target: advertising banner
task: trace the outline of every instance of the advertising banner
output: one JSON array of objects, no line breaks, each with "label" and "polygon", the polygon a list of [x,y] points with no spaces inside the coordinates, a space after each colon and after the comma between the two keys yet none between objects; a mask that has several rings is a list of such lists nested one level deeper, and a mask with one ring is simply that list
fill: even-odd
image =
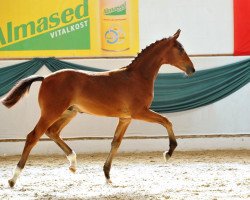
[{"label": "advertising banner", "polygon": [[72,1],[58,0],[23,0],[14,0],[10,1],[5,1],[1,4],[0,9],[1,16],[0,21],[0,58],[46,57],[50,56],[61,57],[110,57],[132,56],[136,54],[139,48],[138,17],[138,0],[76,0]]}]

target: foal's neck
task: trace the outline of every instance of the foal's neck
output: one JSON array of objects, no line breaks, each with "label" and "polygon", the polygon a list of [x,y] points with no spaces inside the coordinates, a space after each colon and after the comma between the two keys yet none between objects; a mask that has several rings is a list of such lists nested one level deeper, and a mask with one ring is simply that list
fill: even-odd
[{"label": "foal's neck", "polygon": [[138,56],[131,64],[132,69],[140,76],[144,79],[153,83],[156,78],[158,73],[161,66],[165,63],[163,59],[166,55],[163,56],[164,52],[166,49],[167,38],[157,42],[153,44],[152,44],[141,52]]}]

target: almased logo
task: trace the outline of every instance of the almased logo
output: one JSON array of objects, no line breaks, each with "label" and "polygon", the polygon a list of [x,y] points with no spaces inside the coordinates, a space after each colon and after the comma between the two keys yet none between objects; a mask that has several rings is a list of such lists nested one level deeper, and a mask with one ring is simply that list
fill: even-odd
[{"label": "almased logo", "polygon": [[15,24],[11,21],[7,22],[5,28],[6,32],[4,32],[2,27],[0,27],[0,51],[31,50],[78,50],[90,49],[90,22],[88,10],[88,0],[83,0],[81,4],[77,5],[73,8],[68,8],[60,12],[55,12],[48,16],[43,16],[38,19],[21,24]]},{"label": "almased logo", "polygon": [[126,15],[126,0],[124,3],[118,6],[116,6],[112,8],[105,8],[104,10],[104,14],[107,15],[112,15],[110,16],[117,15]]}]

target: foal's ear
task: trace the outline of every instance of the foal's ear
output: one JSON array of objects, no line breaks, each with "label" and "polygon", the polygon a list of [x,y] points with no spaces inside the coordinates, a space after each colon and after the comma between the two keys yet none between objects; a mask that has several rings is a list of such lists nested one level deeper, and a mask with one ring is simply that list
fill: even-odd
[{"label": "foal's ear", "polygon": [[176,33],[173,35],[173,39],[175,40],[179,37],[181,30],[179,28]]}]

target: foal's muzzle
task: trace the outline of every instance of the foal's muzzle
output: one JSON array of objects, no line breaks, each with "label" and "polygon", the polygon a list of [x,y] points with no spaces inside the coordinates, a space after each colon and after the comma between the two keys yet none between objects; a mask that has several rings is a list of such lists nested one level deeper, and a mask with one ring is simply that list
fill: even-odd
[{"label": "foal's muzzle", "polygon": [[190,66],[192,67],[188,67],[186,73],[189,77],[190,76],[195,73],[195,71],[194,67]]}]

